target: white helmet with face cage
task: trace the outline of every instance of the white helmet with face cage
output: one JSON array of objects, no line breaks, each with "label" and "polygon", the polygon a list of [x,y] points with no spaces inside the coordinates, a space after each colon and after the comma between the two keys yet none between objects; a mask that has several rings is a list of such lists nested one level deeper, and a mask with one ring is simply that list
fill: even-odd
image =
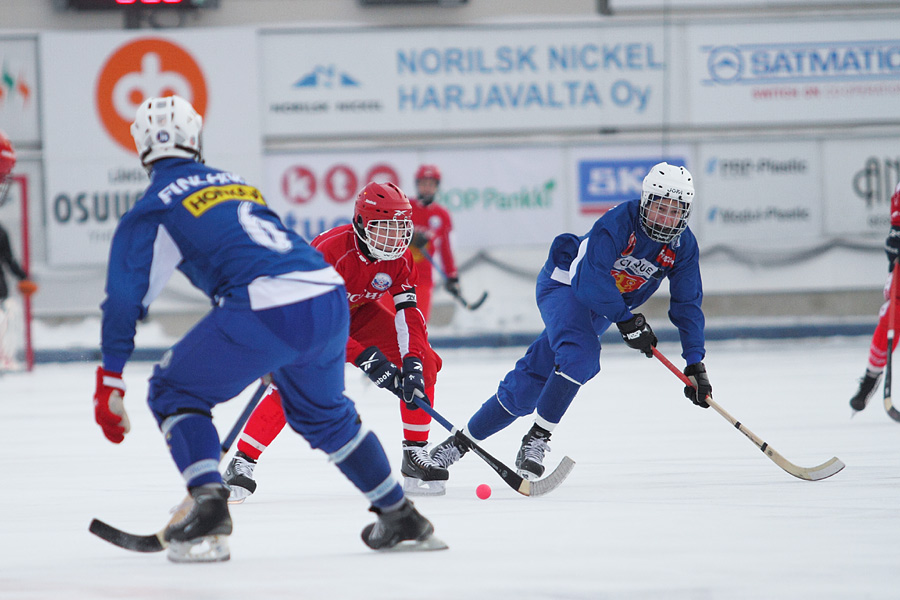
[{"label": "white helmet with face cage", "polygon": [[641,224],[646,234],[655,241],[665,243],[672,241],[685,230],[691,210],[694,193],[693,179],[689,171],[682,166],[670,165],[664,161],[652,167],[643,181],[640,208]]},{"label": "white helmet with face cage", "polygon": [[137,110],[135,120],[131,127],[131,132],[142,164],[146,167],[158,159],[171,157],[190,158],[202,163],[202,118],[188,101],[177,95],[158,98],[150,98],[143,101]]}]

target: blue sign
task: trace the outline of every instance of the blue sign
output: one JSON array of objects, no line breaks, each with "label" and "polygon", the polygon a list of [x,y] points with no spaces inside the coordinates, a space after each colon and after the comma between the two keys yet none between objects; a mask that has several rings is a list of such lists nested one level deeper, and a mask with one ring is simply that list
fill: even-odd
[{"label": "blue sign", "polygon": [[641,197],[642,181],[652,166],[663,161],[676,165],[687,165],[683,157],[654,158],[615,160],[583,160],[578,163],[579,192],[578,199],[580,214],[602,214],[622,202]]}]

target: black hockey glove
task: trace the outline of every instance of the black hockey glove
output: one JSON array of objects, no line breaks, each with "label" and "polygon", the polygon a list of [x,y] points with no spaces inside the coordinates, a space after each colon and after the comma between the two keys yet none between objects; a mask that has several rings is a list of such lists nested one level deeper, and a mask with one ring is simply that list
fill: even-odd
[{"label": "black hockey glove", "polygon": [[460,296],[461,291],[460,290],[459,280],[458,277],[451,277],[446,280],[445,284],[445,288],[447,292],[454,296]]},{"label": "black hockey glove", "polygon": [[650,327],[643,315],[639,313],[635,313],[631,319],[616,323],[625,342],[630,347],[636,349],[645,354],[649,358],[653,358],[653,349],[657,344],[657,338]]},{"label": "black hockey glove", "polygon": [[411,245],[416,248],[421,249],[426,247],[429,241],[429,239],[426,234],[425,234],[420,231],[414,231],[413,236],[411,241]]},{"label": "black hockey glove", "polygon": [[707,396],[711,396],[712,392],[712,388],[707,375],[705,366],[701,361],[687,366],[683,373],[690,379],[694,386],[685,386],[684,390],[685,396],[689,399],[696,405],[703,408],[709,408],[709,404],[706,401]]},{"label": "black hockey glove", "polygon": [[408,356],[403,360],[402,379],[401,387],[402,393],[402,399],[406,402],[407,406],[410,410],[415,410],[419,408],[414,401],[415,396],[421,398],[430,405],[430,400],[425,393],[425,389],[423,365],[421,359],[413,356]]},{"label": "black hockey glove", "polygon": [[386,389],[402,399],[402,395],[399,385],[399,370],[377,347],[371,346],[365,350],[356,358],[355,363],[378,387]]},{"label": "black hockey glove", "polygon": [[884,248],[889,262],[889,272],[893,270],[895,262],[900,254],[900,227],[892,226],[886,239]]}]

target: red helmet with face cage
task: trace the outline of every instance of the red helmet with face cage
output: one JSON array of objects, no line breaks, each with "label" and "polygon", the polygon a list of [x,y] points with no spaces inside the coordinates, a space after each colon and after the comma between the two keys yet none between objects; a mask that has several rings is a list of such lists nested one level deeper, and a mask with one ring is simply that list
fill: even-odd
[{"label": "red helmet with face cage", "polygon": [[4,201],[10,185],[12,181],[11,173],[16,163],[16,153],[10,141],[2,131],[0,131],[0,205]]},{"label": "red helmet with face cage", "polygon": [[412,218],[412,208],[406,194],[393,183],[372,183],[367,184],[360,192],[355,203],[353,222],[355,232],[368,249],[370,254],[377,260],[393,260],[403,255],[410,243],[413,231]]}]

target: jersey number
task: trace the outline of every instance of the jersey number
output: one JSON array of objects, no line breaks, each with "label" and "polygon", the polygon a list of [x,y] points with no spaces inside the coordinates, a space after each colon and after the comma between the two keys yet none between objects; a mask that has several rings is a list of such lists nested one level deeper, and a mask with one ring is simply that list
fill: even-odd
[{"label": "jersey number", "polygon": [[259,245],[282,254],[289,252],[292,248],[292,244],[286,233],[280,229],[276,224],[252,213],[252,204],[248,202],[241,202],[238,210],[239,222],[250,238]]}]

